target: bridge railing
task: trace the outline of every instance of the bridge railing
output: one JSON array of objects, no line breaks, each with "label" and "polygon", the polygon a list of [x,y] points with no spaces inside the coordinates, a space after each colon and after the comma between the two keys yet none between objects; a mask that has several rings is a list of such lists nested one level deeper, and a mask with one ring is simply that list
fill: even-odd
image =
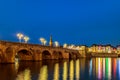
[{"label": "bridge railing", "polygon": [[[59,49],[68,50],[72,50],[70,49],[61,47],[57,47],[45,45],[36,44],[30,43],[24,43],[16,42],[6,41],[2,41],[1,39],[0,44],[7,45],[7,44],[10,45],[16,45],[21,46],[19,45],[23,46],[27,46],[38,47],[51,48]],[[74,51],[74,50],[73,49],[73,51]]]}]

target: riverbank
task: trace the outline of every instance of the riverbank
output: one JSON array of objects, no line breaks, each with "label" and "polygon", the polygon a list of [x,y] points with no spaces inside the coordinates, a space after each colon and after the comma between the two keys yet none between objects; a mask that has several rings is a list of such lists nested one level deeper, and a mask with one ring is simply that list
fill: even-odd
[{"label": "riverbank", "polygon": [[86,57],[119,57],[119,55],[115,53],[88,53],[87,52]]}]

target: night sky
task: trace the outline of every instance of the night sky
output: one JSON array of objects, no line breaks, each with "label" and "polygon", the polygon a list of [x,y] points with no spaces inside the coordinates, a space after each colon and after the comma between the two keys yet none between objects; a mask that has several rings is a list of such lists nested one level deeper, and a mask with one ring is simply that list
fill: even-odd
[{"label": "night sky", "polygon": [[40,43],[39,40],[40,37],[44,37],[48,41],[49,40],[49,36],[52,35],[53,36],[53,40],[56,41],[60,42],[60,44],[69,43],[67,44],[86,45],[91,45],[95,43],[98,44],[109,44],[116,45],[120,44],[120,0],[0,0],[0,40],[17,41],[18,41],[16,34],[19,32],[23,33],[28,36],[30,37],[30,43]]}]

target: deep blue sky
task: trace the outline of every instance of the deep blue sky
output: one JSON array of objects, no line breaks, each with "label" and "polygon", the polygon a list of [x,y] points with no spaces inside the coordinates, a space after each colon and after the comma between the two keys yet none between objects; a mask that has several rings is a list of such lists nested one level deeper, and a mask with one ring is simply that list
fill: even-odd
[{"label": "deep blue sky", "polygon": [[120,0],[0,0],[0,39],[3,40],[17,41],[16,34],[16,33],[21,32],[27,35],[31,38],[30,42],[33,43],[39,43],[38,38],[43,37],[49,40],[49,36],[52,34],[54,42],[55,41],[59,41],[62,45],[63,43],[74,44],[83,44],[90,45],[94,43],[101,44],[110,44],[115,45],[120,44]]}]

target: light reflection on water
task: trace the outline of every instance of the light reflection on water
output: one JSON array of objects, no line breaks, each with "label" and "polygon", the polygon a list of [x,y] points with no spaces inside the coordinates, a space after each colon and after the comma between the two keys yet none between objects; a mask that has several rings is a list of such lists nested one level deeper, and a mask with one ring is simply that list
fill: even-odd
[{"label": "light reflection on water", "polygon": [[120,78],[120,58],[93,58],[89,59],[83,58],[82,59],[72,60],[59,60],[61,61],[56,60],[52,60],[36,62],[21,62],[13,64],[0,64],[0,80],[104,80],[119,80]]},{"label": "light reflection on water", "polygon": [[59,80],[59,64],[57,63],[55,64],[54,73],[54,80]]},{"label": "light reflection on water", "polygon": [[17,75],[17,76],[16,80],[31,80],[31,74],[29,69],[26,69],[26,70]]},{"label": "light reflection on water", "polygon": [[79,65],[80,61],[79,63],[80,60],[76,60],[76,73],[75,71],[76,75],[76,80],[80,80],[80,63]]},{"label": "light reflection on water", "polygon": [[72,59],[70,62],[70,67],[69,71],[70,69],[70,75],[69,73],[70,80],[74,80],[74,61]]},{"label": "light reflection on water", "polygon": [[45,65],[41,68],[38,80],[47,80],[48,78],[48,69],[46,65]]},{"label": "light reflection on water", "polygon": [[120,60],[119,58],[117,65],[118,63],[117,67],[118,75],[120,79]]},{"label": "light reflection on water", "polygon": [[64,62],[63,65],[63,80],[67,80],[68,73],[68,69],[67,62]]}]

